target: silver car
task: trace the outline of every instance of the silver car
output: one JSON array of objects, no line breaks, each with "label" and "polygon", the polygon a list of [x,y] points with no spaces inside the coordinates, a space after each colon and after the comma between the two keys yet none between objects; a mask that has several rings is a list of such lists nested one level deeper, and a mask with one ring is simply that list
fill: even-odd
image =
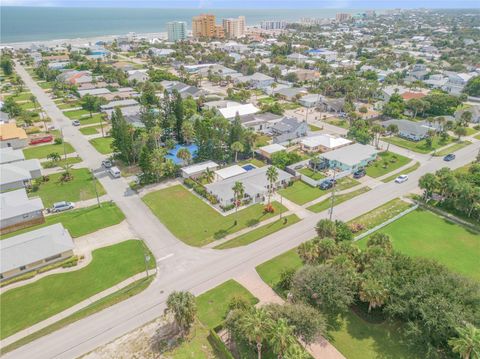
[{"label": "silver car", "polygon": [[75,204],[74,202],[62,201],[63,202],[58,202],[54,203],[51,209],[51,212],[56,213],[56,212],[60,212],[68,210],[73,209],[75,208]]}]

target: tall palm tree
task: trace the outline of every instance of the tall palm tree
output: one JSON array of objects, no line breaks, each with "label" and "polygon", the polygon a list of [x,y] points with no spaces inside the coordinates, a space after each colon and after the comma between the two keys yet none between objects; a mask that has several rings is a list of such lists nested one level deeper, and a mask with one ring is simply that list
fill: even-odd
[{"label": "tall palm tree", "polygon": [[267,169],[266,174],[267,178],[269,182],[268,197],[268,203],[269,207],[271,203],[271,197],[272,193],[274,190],[274,185],[277,181],[279,176],[278,172],[275,166],[271,166]]},{"label": "tall palm tree", "polygon": [[213,181],[214,177],[214,172],[209,168],[207,168],[204,173],[204,178],[207,183],[211,183]]},{"label": "tall palm tree", "polygon": [[254,308],[245,314],[241,321],[241,327],[247,338],[251,342],[255,342],[257,347],[257,353],[258,359],[261,359],[262,353],[262,346],[273,323],[272,322],[270,317],[265,309],[261,308]]},{"label": "tall palm tree", "polygon": [[480,330],[473,325],[468,322],[464,328],[456,328],[459,336],[451,339],[448,342],[454,352],[460,355],[464,359],[476,359],[480,358]]},{"label": "tall palm tree", "polygon": [[[244,192],[245,190],[242,182],[236,181],[232,189],[234,193],[235,208],[235,212],[237,215],[239,205],[241,200],[244,196]],[[237,223],[237,218],[235,221],[235,226]]]},{"label": "tall palm tree", "polygon": [[372,278],[368,278],[361,282],[360,287],[359,296],[360,300],[364,301],[369,303],[368,312],[370,312],[372,308],[381,307],[389,297],[388,291],[383,284],[379,281]]},{"label": "tall palm tree", "polygon": [[[390,136],[394,136],[394,135],[398,134],[399,130],[398,126],[395,124],[389,124],[386,129],[389,134],[390,132]],[[390,144],[390,142],[388,142],[387,147],[387,152],[388,152]]]},{"label": "tall palm tree", "polygon": [[169,313],[173,315],[176,325],[179,327],[181,335],[183,336],[187,334],[195,320],[197,312],[195,297],[189,292],[179,291],[174,291],[168,296],[166,305],[167,303],[166,313]]},{"label": "tall palm tree", "polygon": [[188,148],[180,148],[177,153],[177,157],[181,159],[183,162],[183,163],[188,165],[190,161],[192,158],[192,156]]},{"label": "tall palm tree", "polygon": [[234,151],[235,155],[235,162],[237,162],[238,158],[238,152],[242,152],[244,151],[244,147],[242,143],[238,141],[234,142],[233,142],[231,146],[231,150]]},{"label": "tall palm tree", "polygon": [[298,344],[294,335],[294,327],[290,326],[285,319],[281,318],[276,322],[275,322],[271,329],[270,336],[270,343],[275,354],[276,353],[278,358],[282,358],[286,351],[292,346]]}]

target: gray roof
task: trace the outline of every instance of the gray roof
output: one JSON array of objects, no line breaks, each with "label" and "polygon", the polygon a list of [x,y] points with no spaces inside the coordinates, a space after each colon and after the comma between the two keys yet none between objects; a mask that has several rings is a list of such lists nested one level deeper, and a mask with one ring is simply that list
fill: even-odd
[{"label": "gray roof", "polygon": [[366,159],[379,152],[372,146],[370,145],[364,145],[356,143],[351,145],[335,150],[321,154],[322,159],[323,158],[331,161],[335,161],[351,166],[355,165]]},{"label": "gray roof", "polygon": [[0,151],[0,164],[13,163],[11,162],[23,161],[25,158],[22,150],[18,149],[14,150],[14,149],[10,147],[5,147],[7,148],[1,148]]},{"label": "gray roof", "polygon": [[4,273],[12,270],[74,249],[74,244],[70,235],[62,224],[58,223],[53,225],[45,227],[9,238],[0,241],[0,273]]},{"label": "gray roof", "polygon": [[301,94],[306,92],[306,89],[304,88],[300,88],[292,87],[290,88],[282,88],[277,91],[274,92],[277,94],[279,94],[288,98],[292,98],[296,96],[297,94]]},{"label": "gray roof", "polygon": [[[228,200],[232,199],[234,195],[232,188],[237,181],[242,183],[245,189],[245,194],[253,198],[258,194],[262,194],[266,192],[269,184],[266,174],[267,171],[270,166],[266,166],[254,169],[242,174],[231,177],[221,181],[205,185],[206,189],[212,194],[218,197],[219,199]],[[278,173],[278,182],[290,179],[293,176],[283,170],[277,169]]]},{"label": "gray roof", "polygon": [[300,121],[297,119],[293,117],[285,117],[285,118],[275,124],[272,128],[273,131],[277,133],[289,133],[294,131],[299,127],[302,125],[302,121]]},{"label": "gray roof", "polygon": [[43,210],[44,208],[42,200],[39,198],[28,198],[26,191],[22,188],[17,190],[5,192],[0,194],[0,213],[2,220],[4,220],[25,214]]},{"label": "gray roof", "polygon": [[268,112],[263,113],[251,114],[240,116],[240,120],[242,124],[246,124],[254,122],[255,123],[261,123],[278,120],[282,119],[283,117],[282,115],[278,115]]},{"label": "gray roof", "polygon": [[41,170],[41,166],[38,159],[28,159],[30,160],[20,161],[1,165],[1,178],[0,183],[3,184],[11,183],[24,180],[30,180],[37,177],[32,172]]},{"label": "gray roof", "polygon": [[106,104],[101,106],[101,110],[113,109],[116,107],[123,107],[134,106],[138,106],[138,102],[136,100],[132,99],[126,99],[124,100],[118,100],[110,101],[110,102]]},{"label": "gray roof", "polygon": [[413,136],[420,136],[418,137],[426,136],[429,130],[434,130],[435,128],[427,125],[426,123],[410,121],[410,120],[399,119],[400,120],[393,119],[391,120],[383,121],[381,126],[386,127],[392,124],[396,124],[400,133],[405,135],[409,134]]}]

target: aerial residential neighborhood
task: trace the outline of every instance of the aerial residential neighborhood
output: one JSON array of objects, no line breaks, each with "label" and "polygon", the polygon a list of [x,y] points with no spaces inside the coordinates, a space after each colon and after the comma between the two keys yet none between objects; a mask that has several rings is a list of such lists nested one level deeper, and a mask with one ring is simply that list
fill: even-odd
[{"label": "aerial residential neighborhood", "polygon": [[446,358],[480,359],[480,10],[477,2],[466,0],[444,6],[431,2],[378,4],[362,0],[328,6],[327,2],[251,3],[185,0],[177,9],[163,0],[153,5],[127,0],[90,5],[79,2],[26,0],[19,3],[10,0],[1,5],[0,118],[0,355],[5,358],[277,358],[294,359]]}]

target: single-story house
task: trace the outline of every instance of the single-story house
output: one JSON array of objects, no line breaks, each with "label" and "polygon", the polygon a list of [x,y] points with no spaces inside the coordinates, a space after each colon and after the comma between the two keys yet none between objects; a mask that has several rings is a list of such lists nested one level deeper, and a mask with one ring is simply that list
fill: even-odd
[{"label": "single-story house", "polygon": [[134,81],[138,83],[146,82],[149,78],[149,76],[147,72],[146,71],[138,70],[131,70],[133,71],[128,71],[128,77],[127,79],[129,82]]},{"label": "single-story house", "polygon": [[28,145],[28,137],[24,129],[17,127],[13,121],[12,123],[6,123],[0,124],[0,148],[5,148],[9,147],[15,149],[19,149],[24,147]]},{"label": "single-story house", "polygon": [[25,159],[23,151],[18,149],[14,149],[11,147],[7,147],[3,148],[0,148],[0,164],[4,164],[16,162],[20,161],[24,161]]},{"label": "single-story house", "polygon": [[115,109],[115,107],[121,107],[138,106],[139,104],[136,100],[132,99],[127,99],[123,100],[118,100],[110,101],[109,103],[100,106],[101,110],[103,111]]},{"label": "single-story house", "polygon": [[471,121],[473,123],[480,123],[480,105],[467,105],[469,106],[465,106],[461,109],[457,110],[454,114],[456,120],[460,120],[463,113],[465,112],[469,112],[472,114]]},{"label": "single-story house", "polygon": [[272,144],[268,145],[258,148],[256,151],[256,153],[263,157],[267,159],[271,159],[271,156],[275,153],[283,151],[286,151],[286,147],[283,146],[277,143]]},{"label": "single-story house", "polygon": [[239,175],[247,172],[247,170],[242,167],[238,165],[233,165],[231,166],[219,169],[214,172],[215,174],[215,178],[218,182],[219,181],[225,180],[231,177],[237,176]]},{"label": "single-story house", "polygon": [[[234,193],[232,189],[236,182],[242,183],[245,190],[244,198],[250,198],[254,204],[255,203],[263,202],[268,194],[270,184],[269,183],[266,173],[270,166],[263,166],[265,167],[256,168],[214,183],[205,186],[208,192],[217,198],[221,206],[225,207],[233,204],[235,200]],[[273,184],[274,188],[284,187],[293,179],[292,175],[282,170],[278,169],[278,180]]]},{"label": "single-story house", "polygon": [[61,82],[67,83],[73,85],[78,85],[84,83],[88,83],[92,82],[93,78],[92,77],[91,72],[87,71],[68,70],[63,72],[57,76],[57,80]]},{"label": "single-story house", "polygon": [[2,234],[9,233],[24,228],[39,224],[44,223],[43,211],[44,207],[42,200],[39,198],[28,198],[26,191],[24,188],[16,190],[10,191],[4,193],[0,193],[0,230]]},{"label": "single-story house", "polygon": [[251,129],[255,131],[261,131],[265,132],[268,128],[269,129],[284,118],[284,116],[275,114],[268,112],[263,113],[249,114],[248,115],[240,116],[240,120],[243,126]]},{"label": "single-story house", "polygon": [[428,132],[432,130],[434,131],[437,130],[433,127],[421,122],[416,122],[408,120],[401,119],[399,120],[393,119],[391,120],[384,121],[380,124],[385,128],[392,124],[396,125],[398,128],[398,135],[409,140],[415,141],[419,141],[427,137],[428,137]]},{"label": "single-story house", "polygon": [[274,90],[274,94],[277,95],[283,99],[290,101],[295,101],[297,98],[297,96],[301,96],[306,94],[309,92],[304,88],[292,87],[288,87],[286,88],[282,88],[278,90]]},{"label": "single-story house", "polygon": [[163,49],[153,48],[153,47],[148,49],[148,52],[150,56],[159,57],[165,57],[175,53],[175,50],[171,49]]},{"label": "single-story house", "polygon": [[184,167],[181,169],[181,173],[183,178],[197,178],[201,176],[207,169],[213,171],[214,171],[218,168],[218,164],[212,161],[204,161],[206,162],[198,163]]},{"label": "single-story house", "polygon": [[245,83],[252,87],[259,89],[266,88],[270,86],[275,81],[274,78],[259,72],[257,72],[251,75],[237,77],[234,79],[235,83]]},{"label": "single-story house", "polygon": [[74,253],[74,243],[68,231],[64,228],[62,224],[58,223],[53,225],[45,227],[2,240],[0,243],[0,281],[8,279],[71,257]]},{"label": "single-story house", "polygon": [[[141,120],[141,105],[136,105],[138,106],[134,106],[120,107],[120,111],[121,111],[126,121],[136,128],[144,128],[145,126]],[[103,111],[108,115],[109,119],[110,118],[115,109],[107,109]]]},{"label": "single-story house", "polygon": [[343,109],[345,104],[345,100],[342,98],[330,98],[332,99],[326,98],[321,98],[319,106],[322,111],[339,113],[343,112]]},{"label": "single-story house", "polygon": [[1,173],[0,180],[0,192],[15,189],[22,188],[29,184],[32,179],[39,178],[41,175],[41,167],[40,163],[38,159],[30,159],[28,160],[15,162],[1,165],[0,168]]},{"label": "single-story house", "polygon": [[295,73],[297,77],[298,81],[302,82],[305,81],[309,81],[317,79],[320,77],[320,73],[318,71],[307,69],[298,69],[293,71],[289,71],[289,73]]},{"label": "single-story house", "polygon": [[187,98],[191,96],[195,99],[199,98],[201,96],[206,94],[206,91],[193,86],[188,85],[184,83],[177,81],[171,81],[165,80],[160,83],[168,93],[172,93],[176,91],[180,94],[182,98]]},{"label": "single-story house", "polygon": [[323,98],[321,95],[317,94],[309,94],[302,97],[298,100],[298,103],[304,107],[309,108],[315,107],[320,105]]},{"label": "single-story house", "polygon": [[287,60],[292,61],[293,61],[298,64],[302,64],[306,62],[305,61],[309,59],[309,57],[299,53],[293,53],[287,56]]},{"label": "single-story house", "polygon": [[354,171],[360,168],[366,167],[371,162],[377,158],[378,151],[372,145],[364,145],[357,143],[321,154],[318,156],[323,160],[323,164],[319,167],[334,169],[338,169],[344,171]]},{"label": "single-story house", "polygon": [[291,140],[306,136],[307,135],[308,127],[306,121],[301,121],[296,118],[292,117],[284,117],[282,120],[274,124],[270,129],[273,136],[273,143],[280,143],[287,142]]},{"label": "single-story house", "polygon": [[239,104],[235,106],[230,106],[223,108],[219,108],[218,111],[223,117],[227,119],[232,120],[236,117],[237,113],[240,117],[242,116],[254,114],[255,114],[261,111],[260,110],[252,104],[248,103],[250,104]]},{"label": "single-story house", "polygon": [[336,137],[329,134],[323,134],[319,135],[303,138],[300,142],[301,149],[306,152],[325,152],[337,149],[346,146],[351,145],[352,141],[342,137]]},{"label": "single-story house", "polygon": [[98,96],[102,97],[100,96],[104,95],[109,94],[112,92],[107,88],[94,88],[90,89],[78,90],[78,93],[80,97],[83,97],[87,95]]}]

